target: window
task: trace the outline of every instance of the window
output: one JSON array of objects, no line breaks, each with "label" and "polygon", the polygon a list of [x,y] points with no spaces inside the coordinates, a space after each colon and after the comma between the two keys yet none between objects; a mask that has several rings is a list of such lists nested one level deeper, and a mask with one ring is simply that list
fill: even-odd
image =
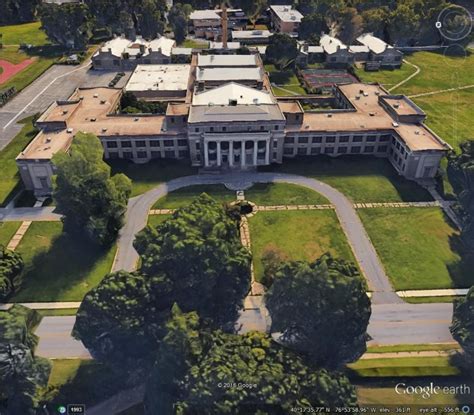
[{"label": "window", "polygon": [[334,152],[334,148],[332,147],[327,147],[329,148],[325,148],[324,153],[327,154],[333,154]]},{"label": "window", "polygon": [[349,142],[349,136],[340,136],[339,138],[339,142],[341,143],[345,143]]},{"label": "window", "polygon": [[366,146],[364,149],[364,153],[373,153],[375,149],[375,147],[373,146]]},{"label": "window", "polygon": [[214,132],[214,127],[210,127],[210,132]]},{"label": "window", "polygon": [[380,140],[382,142],[386,142],[390,141],[391,135],[389,134],[384,134],[386,135],[381,135]]},{"label": "window", "polygon": [[108,156],[109,159],[117,159],[118,157],[118,153],[116,152],[110,152]]},{"label": "window", "polygon": [[187,140],[181,139],[182,140],[178,140],[178,146],[187,146]]},{"label": "window", "polygon": [[264,130],[264,126],[262,126],[264,125],[260,126],[260,130],[263,131]]},{"label": "window", "polygon": [[326,139],[326,143],[335,143],[335,136],[327,136]]},{"label": "window", "polygon": [[160,147],[160,141],[155,140],[151,140],[150,142],[150,146],[153,147]]},{"label": "window", "polygon": [[165,158],[174,158],[175,156],[175,152],[173,151],[165,151]]},{"label": "window", "polygon": [[285,144],[293,144],[295,140],[294,141],[294,137],[285,137]]},{"label": "window", "polygon": [[151,151],[151,157],[154,158],[161,158],[161,152],[159,151]]},{"label": "window", "polygon": [[374,135],[368,135],[367,138],[367,142],[375,142],[376,140],[376,136]]},{"label": "window", "polygon": [[137,158],[147,158],[147,152],[145,151],[138,151],[137,154]]},{"label": "window", "polygon": [[117,148],[118,146],[117,142],[115,141],[108,141],[106,142],[107,148]]},{"label": "window", "polygon": [[131,148],[131,141],[122,141],[121,143],[121,147],[124,148]]},{"label": "window", "polygon": [[317,147],[313,147],[312,149],[311,147],[311,154],[313,155],[320,154],[321,152],[321,148]]},{"label": "window", "polygon": [[164,140],[164,146],[166,147],[170,147],[174,146],[174,141],[172,140]]},{"label": "window", "polygon": [[274,129],[277,130],[279,130],[279,126],[277,125],[275,125]]},{"label": "window", "polygon": [[314,136],[312,139],[312,143],[314,144],[318,143],[322,143],[322,137],[320,136]]},{"label": "window", "polygon": [[199,132],[199,128],[196,127],[195,130],[195,132]]},{"label": "window", "polygon": [[276,140],[274,141],[273,142],[273,147],[276,148],[278,147],[278,141]]},{"label": "window", "polygon": [[227,127],[225,126],[223,126],[222,129],[223,132],[226,132],[227,131]]},{"label": "window", "polygon": [[340,147],[337,149],[337,153],[340,154],[345,154],[347,153],[347,149],[349,148],[346,147]]},{"label": "window", "polygon": [[200,142],[196,142],[196,145],[195,146],[197,151],[201,150],[200,149]]},{"label": "window", "polygon": [[181,150],[178,152],[178,156],[181,158],[184,158],[189,156],[189,152],[186,150]]},{"label": "window", "polygon": [[377,150],[379,152],[386,152],[388,148],[388,146],[386,145],[381,145],[383,146],[379,146]]},{"label": "window", "polygon": [[307,153],[307,149],[305,148],[298,148],[297,153],[299,155],[306,155]]},{"label": "window", "polygon": [[175,121],[174,117],[170,117],[170,120],[173,125]]},{"label": "window", "polygon": [[137,147],[146,147],[146,145],[145,141],[141,140],[137,141],[135,143],[136,148]]},{"label": "window", "polygon": [[132,159],[133,157],[133,156],[132,152],[123,152],[122,158],[123,157],[125,159]]},{"label": "window", "polygon": [[284,150],[284,154],[287,155],[293,155],[293,148],[285,148]]},{"label": "window", "polygon": [[361,142],[363,141],[363,137],[361,136],[354,136],[353,138],[353,142]]},{"label": "window", "polygon": [[308,142],[308,137],[299,137],[298,143],[299,142],[301,144],[307,144]]},{"label": "window", "polygon": [[354,146],[353,148],[352,146],[350,152],[353,154],[360,154],[361,150],[361,147],[359,146]]}]

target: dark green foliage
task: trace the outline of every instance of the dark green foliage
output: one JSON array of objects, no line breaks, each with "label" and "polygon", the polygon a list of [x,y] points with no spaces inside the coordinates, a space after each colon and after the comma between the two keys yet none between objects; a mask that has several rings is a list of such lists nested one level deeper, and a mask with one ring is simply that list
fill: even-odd
[{"label": "dark green foliage", "polygon": [[174,34],[174,37],[177,43],[180,44],[184,41],[188,33],[188,17],[192,11],[192,7],[190,4],[186,4],[176,3],[170,10],[168,16],[168,20]]},{"label": "dark green foliage", "polygon": [[85,235],[92,241],[104,246],[111,244],[116,238],[119,231],[123,224],[123,219],[131,189],[131,182],[123,173],[111,177],[110,168],[102,159],[103,155],[103,148],[98,138],[91,134],[77,133],[68,153],[59,153],[54,156],[53,161],[57,170],[54,179],[54,189],[53,196],[56,201],[58,210],[64,214],[63,220],[66,231],[78,233]]},{"label": "dark green foliage", "polygon": [[366,294],[365,281],[352,263],[332,258],[328,253],[313,263],[301,262],[291,262],[283,263],[276,273],[273,284],[266,296],[266,304],[272,319],[272,332],[281,332],[284,344],[306,355],[317,364],[324,367],[340,367],[346,363],[356,361],[366,351],[366,332],[371,312],[370,300]]},{"label": "dark green foliage", "polygon": [[300,39],[309,41],[312,44],[319,44],[319,41],[321,33],[327,33],[329,29],[328,28],[325,17],[320,14],[312,13],[314,14],[306,15],[302,20],[299,29],[299,37]]},{"label": "dark green foliage", "polygon": [[0,4],[1,4],[0,25],[7,25],[31,22],[34,20],[35,14],[37,9],[42,2],[39,0],[3,0]]},{"label": "dark green foliage", "polygon": [[451,153],[448,158],[448,167],[447,171],[449,180],[457,196],[458,206],[457,212],[463,221],[463,227],[461,235],[463,241],[468,250],[467,254],[470,258],[474,256],[474,141],[470,140],[460,144],[461,154]]},{"label": "dark green foliage", "polygon": [[20,284],[18,280],[24,265],[23,260],[20,254],[9,250],[1,246],[0,247],[0,301],[5,301],[14,291],[16,286]]},{"label": "dark green foliage", "polygon": [[121,104],[122,112],[127,113],[140,113],[163,114],[166,112],[167,106],[167,102],[155,102],[155,103],[138,100],[133,93],[129,92],[125,92],[121,98]]},{"label": "dark green foliage", "polygon": [[200,327],[197,315],[193,313],[183,315],[179,309],[174,309],[173,318],[167,326],[168,331],[157,354],[157,362],[148,382],[145,402],[146,414],[195,414],[199,413],[214,414],[278,414],[288,413],[295,407],[308,409],[312,406],[352,406],[357,404],[354,389],[345,376],[339,373],[331,373],[308,366],[300,357],[275,342],[266,333],[252,332],[242,335],[229,334]]},{"label": "dark green foliage", "polygon": [[465,363],[467,363],[468,370],[474,373],[474,287],[472,287],[464,298],[454,301],[454,308],[452,324],[450,329],[454,338],[461,346],[465,354]]},{"label": "dark green foliage", "polygon": [[19,305],[15,305],[9,311],[0,311],[0,401],[5,401],[6,415],[29,414],[33,415],[38,404],[39,388],[46,386],[51,368],[50,362],[43,358],[35,357],[34,352],[38,342],[38,337],[32,333],[41,320],[41,316],[35,311]]},{"label": "dark green foliage", "polygon": [[275,33],[270,39],[269,44],[266,50],[266,57],[269,62],[275,64],[275,66],[281,69],[286,67],[294,61],[298,54],[297,43],[296,39],[293,38],[286,34],[279,33]]},{"label": "dark green foliage", "polygon": [[172,288],[174,301],[185,311],[196,310],[202,317],[214,320],[217,325],[233,324],[241,307],[243,297],[249,290],[249,275],[251,256],[247,249],[241,245],[237,223],[228,216],[222,206],[206,194],[203,194],[190,205],[176,211],[171,219],[164,222],[155,229],[148,227],[137,235],[134,245],[142,260],[141,272],[151,276],[164,274]]},{"label": "dark green foliage", "polygon": [[67,47],[75,49],[84,49],[92,35],[93,24],[91,15],[87,5],[80,3],[70,3],[62,5],[48,4],[43,4],[40,9],[40,16],[43,28],[50,39],[54,42]]}]

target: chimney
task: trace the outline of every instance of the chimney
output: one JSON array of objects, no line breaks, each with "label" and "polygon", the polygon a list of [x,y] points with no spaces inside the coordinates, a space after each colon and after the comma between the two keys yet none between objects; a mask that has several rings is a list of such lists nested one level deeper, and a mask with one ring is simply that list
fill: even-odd
[{"label": "chimney", "polygon": [[144,54],[145,50],[145,45],[141,44],[139,45],[140,53],[143,54]]},{"label": "chimney", "polygon": [[227,49],[228,45],[228,22],[227,7],[225,3],[223,3],[222,6],[222,43],[223,49]]}]

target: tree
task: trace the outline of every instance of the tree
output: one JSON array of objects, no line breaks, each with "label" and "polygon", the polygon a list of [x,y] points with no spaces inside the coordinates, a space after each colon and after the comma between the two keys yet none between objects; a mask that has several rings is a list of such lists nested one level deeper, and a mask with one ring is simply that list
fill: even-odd
[{"label": "tree", "polygon": [[381,8],[372,9],[365,11],[361,14],[364,24],[364,31],[372,33],[376,36],[383,37],[390,14],[389,8],[385,7],[379,7]]},{"label": "tree", "polygon": [[388,30],[392,43],[395,43],[399,45],[403,45],[413,43],[413,39],[415,39],[420,27],[421,18],[415,11],[414,4],[407,1],[399,2],[395,10],[391,13],[389,21]]},{"label": "tree", "polygon": [[66,231],[77,232],[84,234],[92,241],[101,245],[109,245],[114,241],[123,223],[123,219],[131,189],[131,182],[124,174],[118,174],[112,177],[109,166],[102,160],[103,154],[103,149],[99,139],[92,134],[78,133],[74,138],[72,145],[68,153],[58,153],[53,158],[53,162],[56,168],[56,176],[54,176],[54,187],[53,196],[56,201],[58,209],[64,214],[63,220]]},{"label": "tree", "polygon": [[292,407],[307,408],[318,406],[352,406],[356,404],[354,389],[345,376],[339,373],[332,373],[309,366],[300,357],[273,341],[268,335],[258,332],[252,332],[242,335],[224,333],[220,330],[212,331],[201,325],[195,313],[183,314],[178,310],[174,310],[173,316],[167,327],[168,331],[157,354],[157,361],[147,384],[145,401],[146,415],[159,413],[165,415],[173,413],[188,414],[205,412],[206,414],[247,413],[272,414],[289,412]]},{"label": "tree", "polygon": [[8,250],[0,245],[0,301],[5,301],[14,292],[15,288],[19,283],[18,279],[23,269],[23,259],[19,253]]},{"label": "tree", "polygon": [[90,13],[87,5],[80,3],[68,3],[63,5],[51,4],[43,4],[40,9],[40,16],[42,25],[47,35],[52,41],[69,48],[80,49],[84,49],[92,35],[93,23],[93,19]]},{"label": "tree", "polygon": [[25,23],[30,22],[34,20],[37,9],[41,3],[39,0],[3,0],[2,5],[2,12],[0,15],[0,25],[9,25],[21,23]]},{"label": "tree", "polygon": [[358,14],[357,9],[350,7],[346,8],[342,14],[340,21],[341,21],[340,25],[339,37],[341,41],[348,45],[353,44],[356,39],[362,34],[363,30],[363,18]]},{"label": "tree", "polygon": [[266,246],[262,253],[261,260],[264,270],[263,277],[261,282],[268,288],[273,284],[274,278],[278,270],[282,263],[288,260],[288,256],[279,248],[275,245],[271,244],[271,245]]},{"label": "tree", "polygon": [[238,8],[241,8],[255,28],[256,21],[262,12],[267,6],[267,0],[239,0],[233,2],[233,5]]},{"label": "tree", "polygon": [[141,2],[142,4],[142,9],[138,19],[140,30],[141,35],[146,38],[156,38],[159,34],[163,34],[165,23],[164,25],[163,17],[161,12],[157,6],[155,0],[145,0]]},{"label": "tree", "polygon": [[472,372],[474,372],[474,287],[471,288],[465,297],[454,302],[454,310],[453,314],[452,325],[450,329],[454,339],[460,344],[464,352],[468,369]]},{"label": "tree", "polygon": [[350,263],[332,258],[328,253],[312,263],[302,262],[292,262],[284,263],[277,272],[272,286],[266,296],[266,304],[272,320],[271,332],[282,332],[281,341],[286,345],[306,355],[319,365],[336,369],[346,363],[356,361],[366,350],[366,332],[371,312],[370,300],[366,294],[365,282],[358,272],[356,267]]},{"label": "tree", "polygon": [[266,57],[271,63],[275,64],[278,68],[282,68],[286,67],[295,60],[298,54],[298,51],[296,39],[292,38],[288,34],[276,33],[269,39],[269,44],[266,50]]},{"label": "tree", "polygon": [[185,311],[195,310],[204,318],[210,318],[220,327],[228,324],[232,327],[238,315],[244,296],[249,291],[251,254],[241,245],[238,227],[238,223],[230,218],[222,206],[206,194],[202,194],[188,206],[177,210],[171,219],[162,223],[155,229],[148,227],[137,235],[134,245],[142,260],[141,272],[151,276],[163,274],[167,277],[173,296],[173,300]]},{"label": "tree", "polygon": [[186,4],[176,3],[170,10],[168,16],[168,20],[171,27],[173,31],[176,42],[180,44],[184,41],[188,33],[188,18],[192,11],[190,4]]},{"label": "tree", "polygon": [[41,320],[41,316],[35,311],[19,305],[15,305],[7,311],[0,311],[0,401],[6,401],[6,415],[27,414],[35,415],[40,393],[40,388],[46,386],[51,368],[50,362],[46,359],[35,356],[34,351],[38,342],[38,337],[32,333]]},{"label": "tree", "polygon": [[324,16],[319,14],[314,13],[309,15],[304,16],[301,22],[299,29],[299,38],[303,40],[307,40],[314,44],[319,44],[319,39],[322,32],[328,32],[329,29],[326,23]]}]

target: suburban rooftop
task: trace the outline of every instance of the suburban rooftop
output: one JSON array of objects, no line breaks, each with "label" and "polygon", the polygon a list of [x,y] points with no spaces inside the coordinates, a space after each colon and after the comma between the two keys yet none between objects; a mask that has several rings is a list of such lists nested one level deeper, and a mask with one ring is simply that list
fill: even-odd
[{"label": "suburban rooftop", "polygon": [[291,5],[273,5],[269,7],[278,17],[281,21],[286,22],[301,22],[302,18],[304,17],[298,10],[294,9],[293,9]]},{"label": "suburban rooftop", "polygon": [[191,66],[186,64],[152,65],[148,64],[146,65],[138,65],[128,82],[125,88],[126,91],[144,91],[148,90],[163,91],[171,91],[186,90],[188,84],[189,74]]}]

